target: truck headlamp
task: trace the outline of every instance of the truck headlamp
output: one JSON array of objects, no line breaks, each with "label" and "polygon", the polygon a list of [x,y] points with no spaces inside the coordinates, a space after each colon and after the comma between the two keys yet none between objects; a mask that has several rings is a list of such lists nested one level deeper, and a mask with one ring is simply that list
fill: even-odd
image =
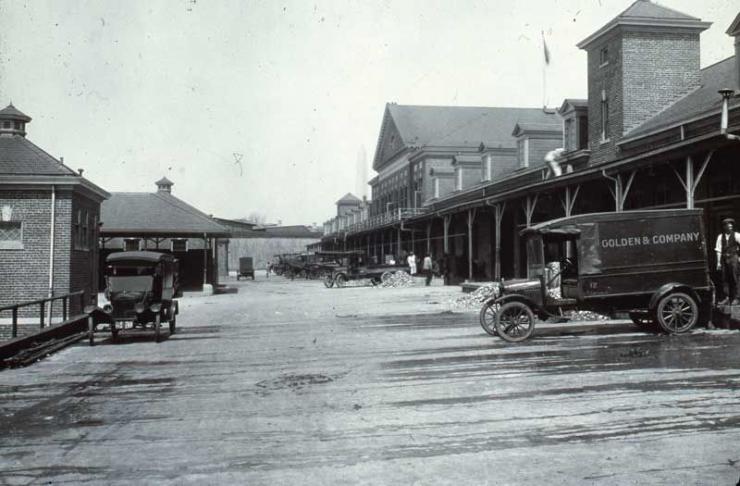
[{"label": "truck headlamp", "polygon": [[136,303],[134,307],[135,311],[139,314],[143,313],[146,309],[146,307],[144,303],[138,302],[140,303]]},{"label": "truck headlamp", "polygon": [[155,303],[150,306],[150,310],[155,313],[161,312],[160,311],[162,306],[161,303]]}]

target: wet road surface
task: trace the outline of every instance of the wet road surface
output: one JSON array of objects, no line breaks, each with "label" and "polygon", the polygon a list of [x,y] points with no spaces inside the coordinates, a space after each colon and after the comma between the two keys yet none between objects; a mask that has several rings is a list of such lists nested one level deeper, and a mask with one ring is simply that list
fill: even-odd
[{"label": "wet road surface", "polygon": [[273,280],[235,283],[240,293],[206,297],[189,297],[181,301],[180,332],[157,346],[147,334],[133,334],[95,347],[75,346],[29,368],[0,371],[0,484],[646,484],[735,484],[740,476],[740,332],[700,330],[690,335],[669,337],[640,332],[624,323],[538,328],[536,339],[514,346],[482,333],[475,312],[450,313],[447,303],[459,291],[444,287],[392,289],[352,288],[326,290],[320,282]]}]

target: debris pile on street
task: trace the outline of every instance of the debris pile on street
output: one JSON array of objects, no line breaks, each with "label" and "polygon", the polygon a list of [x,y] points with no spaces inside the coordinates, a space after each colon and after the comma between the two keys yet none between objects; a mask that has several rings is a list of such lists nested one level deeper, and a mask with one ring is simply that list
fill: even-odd
[{"label": "debris pile on street", "polygon": [[391,276],[381,283],[381,287],[387,288],[390,287],[396,288],[401,287],[410,287],[414,285],[414,278],[410,275],[404,271],[395,271]]},{"label": "debris pile on street", "polygon": [[610,317],[603,315],[590,311],[569,311],[571,312],[566,312],[564,317],[566,317],[571,321],[597,321],[608,320]]},{"label": "debris pile on street", "polygon": [[454,310],[478,310],[487,299],[498,297],[500,289],[499,285],[496,283],[491,283],[483,286],[475,290],[475,291],[453,299],[447,303],[449,307]]}]

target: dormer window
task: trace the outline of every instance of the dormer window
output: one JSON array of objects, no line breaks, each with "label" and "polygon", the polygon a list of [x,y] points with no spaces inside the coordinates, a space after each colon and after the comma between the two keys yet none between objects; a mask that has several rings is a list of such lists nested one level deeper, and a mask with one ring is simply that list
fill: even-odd
[{"label": "dormer window", "polygon": [[608,64],[608,47],[603,47],[599,52],[599,62],[600,66],[604,66],[604,65]]},{"label": "dormer window", "polygon": [[12,128],[11,127],[11,125],[10,121],[4,121],[3,124],[3,128],[8,129]]}]

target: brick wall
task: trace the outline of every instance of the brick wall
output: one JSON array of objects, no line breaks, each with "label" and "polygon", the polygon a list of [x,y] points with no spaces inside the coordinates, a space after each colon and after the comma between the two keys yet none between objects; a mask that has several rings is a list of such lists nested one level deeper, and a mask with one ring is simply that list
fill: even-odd
[{"label": "brick wall", "polygon": [[[701,81],[699,39],[699,33],[643,32],[616,32],[589,47],[588,53],[588,98],[589,144],[592,151],[591,164],[615,159],[618,155],[616,144],[625,134],[651,118],[700,85]],[[609,134],[607,142],[601,140],[601,89],[606,91],[609,104]],[[604,47],[608,47],[608,63],[602,66],[600,53]]]},{"label": "brick wall", "polygon": [[[34,300],[48,297],[51,203],[50,189],[28,189],[22,190],[0,189],[0,206],[9,205],[13,208],[12,219],[23,223],[22,250],[0,250],[0,306]],[[56,296],[82,289],[97,293],[97,237],[91,240],[92,250],[84,251],[72,251],[72,216],[76,208],[86,207],[92,214],[99,216],[99,204],[68,189],[58,189],[56,194],[55,215],[54,277],[53,290]],[[36,316],[39,312],[35,307],[21,310],[20,317]],[[56,303],[54,314],[61,313],[61,304]],[[3,313],[0,318],[10,318],[9,313]],[[75,299],[72,310],[79,310]]]},{"label": "brick wall", "polygon": [[635,128],[674,102],[699,86],[701,82],[700,67],[699,34],[688,34],[626,33],[622,42],[624,98],[624,118],[623,129],[625,133]]},{"label": "brick wall", "polygon": [[[590,161],[593,165],[615,159],[617,149],[615,143],[622,131],[622,99],[623,95],[622,72],[622,40],[620,35],[613,33],[591,46],[587,54],[588,78],[588,117],[589,147],[592,152]],[[602,141],[601,132],[601,97],[602,89],[606,91],[609,102],[610,135],[606,141]],[[603,47],[608,47],[608,63],[602,66],[600,60],[600,52]]]}]

